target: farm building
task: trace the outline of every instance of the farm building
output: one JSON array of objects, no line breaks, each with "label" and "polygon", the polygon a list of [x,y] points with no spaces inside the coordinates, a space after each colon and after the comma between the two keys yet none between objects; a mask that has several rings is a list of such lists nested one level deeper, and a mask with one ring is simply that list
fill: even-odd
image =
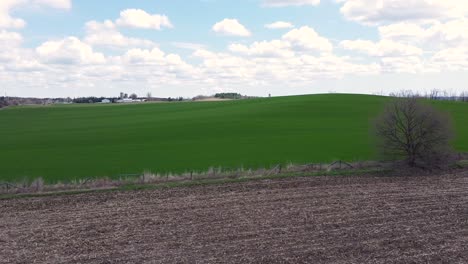
[{"label": "farm building", "polygon": [[147,101],[143,99],[139,99],[123,98],[125,99],[121,99],[117,100],[117,103],[133,103],[143,102]]}]

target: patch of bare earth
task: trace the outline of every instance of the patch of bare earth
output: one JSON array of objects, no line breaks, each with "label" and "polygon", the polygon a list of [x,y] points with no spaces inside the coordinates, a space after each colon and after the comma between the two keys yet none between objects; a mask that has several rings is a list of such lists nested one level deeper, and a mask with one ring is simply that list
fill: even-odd
[{"label": "patch of bare earth", "polygon": [[0,263],[242,263],[468,263],[468,177],[458,176],[440,177],[389,178],[383,177],[325,177],[276,180],[174,189],[85,194],[12,200],[0,200]]}]

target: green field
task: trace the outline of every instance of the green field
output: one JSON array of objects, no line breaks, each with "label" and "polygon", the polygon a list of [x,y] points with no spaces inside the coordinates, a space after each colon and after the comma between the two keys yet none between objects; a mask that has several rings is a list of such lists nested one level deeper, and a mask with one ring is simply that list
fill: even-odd
[{"label": "green field", "polygon": [[[330,94],[271,98],[220,102],[153,103],[130,105],[69,105],[41,107],[19,107],[0,110],[0,180],[17,181],[42,177],[49,182],[64,181],[78,178],[112,176],[140,173],[147,169],[153,172],[182,172],[190,170],[206,170],[210,167],[238,168],[242,166],[246,168],[269,167],[279,163],[294,163],[325,162],[338,159],[349,160],[366,160],[375,158],[375,153],[369,131],[373,119],[382,108],[387,98],[374,96]],[[458,151],[468,151],[468,104],[453,102],[434,102],[438,107],[452,113],[456,127],[457,137],[453,144]]]}]

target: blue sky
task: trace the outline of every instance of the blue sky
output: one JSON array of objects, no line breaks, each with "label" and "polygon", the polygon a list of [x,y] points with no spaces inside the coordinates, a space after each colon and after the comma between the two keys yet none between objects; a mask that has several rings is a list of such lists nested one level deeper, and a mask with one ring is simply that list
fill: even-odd
[{"label": "blue sky", "polygon": [[142,94],[149,92],[156,96],[182,96],[187,97],[224,91],[263,96],[268,94],[283,95],[335,92],[381,94],[411,89],[423,92],[433,89],[442,89],[453,93],[468,90],[468,3],[462,0],[244,0],[237,1],[217,0],[173,0],[169,1],[129,0],[98,1],[88,0],[2,0],[0,8],[0,79],[7,95],[48,97],[61,96],[114,96],[121,91]]},{"label": "blue sky", "polygon": [[189,1],[185,0],[159,1],[138,0],[134,1],[115,1],[110,5],[105,1],[81,0],[73,2],[73,10],[67,11],[50,9],[39,12],[22,8],[12,12],[28,21],[28,26],[23,31],[26,35],[33,36],[28,41],[27,45],[34,47],[49,39],[69,36],[71,32],[80,36],[84,36],[86,22],[93,20],[101,21],[118,18],[121,11],[128,9],[141,9],[152,14],[162,14],[167,15],[175,26],[174,30],[163,30],[159,31],[149,30],[123,30],[129,35],[149,39],[172,48],[170,44],[176,42],[202,43],[211,47],[216,50],[222,51],[230,42],[236,42],[236,38],[215,38],[215,33],[210,30],[213,24],[227,17],[237,19],[254,33],[251,37],[242,41],[260,41],[279,37],[285,30],[277,31],[265,30],[264,25],[278,21],[288,21],[298,26],[307,25],[324,34],[331,39],[352,38],[362,38],[377,39],[377,30],[355,23],[347,23],[340,14],[336,3],[325,2],[318,6],[294,6],[279,8],[268,8],[262,7],[261,1],[235,1],[221,0]]}]

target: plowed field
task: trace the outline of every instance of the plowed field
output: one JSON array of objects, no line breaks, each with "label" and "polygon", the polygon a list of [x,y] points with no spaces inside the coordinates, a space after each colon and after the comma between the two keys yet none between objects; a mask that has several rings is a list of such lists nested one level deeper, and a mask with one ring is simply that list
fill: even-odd
[{"label": "plowed field", "polygon": [[468,176],[394,178],[370,177],[313,177],[170,189],[67,195],[20,199],[0,200],[0,263],[235,263],[468,263]]}]

